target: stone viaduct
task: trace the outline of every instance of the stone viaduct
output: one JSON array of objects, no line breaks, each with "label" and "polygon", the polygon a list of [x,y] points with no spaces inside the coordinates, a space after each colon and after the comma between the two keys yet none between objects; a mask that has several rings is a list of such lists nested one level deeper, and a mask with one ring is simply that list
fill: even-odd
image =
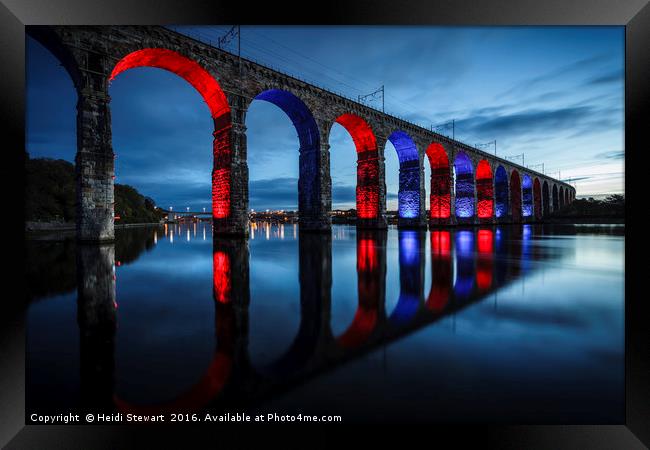
[{"label": "stone viaduct", "polygon": [[[109,84],[122,71],[137,67],[154,67],[171,71],[186,80],[201,94],[211,113],[214,123],[212,187],[212,214],[215,234],[248,235],[248,173],[245,117],[252,100],[269,101],[283,110],[294,124],[299,140],[299,222],[302,230],[330,230],[331,184],[328,137],[333,123],[339,123],[349,132],[356,146],[357,182],[356,194],[357,226],[363,228],[386,228],[385,144],[389,140],[397,150],[399,161],[399,227],[412,227],[540,221],[544,216],[575,199],[575,188],[565,183],[295,78],[160,26],[27,26],[26,31],[54,54],[70,74],[78,95],[76,172],[77,186],[77,237],[85,241],[111,241],[114,237],[114,155],[112,147]],[[431,166],[431,180],[424,180],[424,163]],[[425,210],[425,194],[430,196],[430,211]]]}]

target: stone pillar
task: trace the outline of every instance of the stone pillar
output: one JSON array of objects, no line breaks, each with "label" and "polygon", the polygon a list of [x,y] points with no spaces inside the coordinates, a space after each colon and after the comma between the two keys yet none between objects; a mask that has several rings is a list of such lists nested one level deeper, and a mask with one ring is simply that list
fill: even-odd
[{"label": "stone pillar", "polygon": [[[331,188],[329,144],[324,137],[323,131],[327,126],[323,123],[319,123],[319,128],[321,139],[318,147],[312,147],[300,150],[300,160],[299,201],[299,225],[301,231],[331,231]],[[316,165],[316,172],[312,173]]]},{"label": "stone pillar", "polygon": [[[218,235],[227,235],[248,236],[249,230],[248,201],[248,181],[247,148],[245,117],[247,100],[243,96],[235,94],[228,94],[228,101],[231,108],[231,122],[228,136],[219,136],[224,133],[228,133],[227,125],[222,124],[223,119],[215,119],[215,148],[219,139],[230,139],[229,146],[215,151],[215,159],[213,171],[213,189],[226,189],[222,187],[217,186],[222,178],[229,180],[229,201],[227,217],[218,217],[213,215],[213,232]],[[224,170],[230,171],[224,174]]]},{"label": "stone pillar", "polygon": [[386,199],[386,190],[387,192],[385,176],[385,157],[384,155],[386,142],[386,138],[379,138],[377,144],[378,144],[377,151],[379,175],[379,207],[377,228],[387,228],[387,223],[386,212],[387,208]]},{"label": "stone pillar", "polygon": [[428,163],[424,161],[426,157],[423,151],[419,156],[419,165],[418,169],[419,173],[419,199],[420,203],[419,212],[418,219],[419,217],[419,228],[426,228],[428,220],[426,206],[427,186],[427,182],[430,187],[430,180],[425,180],[425,164]]},{"label": "stone pillar", "polygon": [[116,326],[116,300],[114,262],[115,258],[115,248],[113,244],[95,245],[78,244],[76,253],[77,277],[77,319],[80,332],[80,376],[81,402],[83,406],[91,408],[112,408],[114,377],[114,342]]},{"label": "stone pillar", "polygon": [[[426,227],[426,219],[423,213],[423,205],[424,197],[422,179],[424,175],[422,166],[419,160],[413,160],[400,163],[399,172],[399,186],[398,203],[405,202],[407,206],[417,199],[419,206],[418,210],[414,211],[415,217],[398,217],[398,227],[403,228],[415,228]],[[408,193],[417,192],[417,197],[413,198],[408,196],[403,196],[403,190]]]},{"label": "stone pillar", "polygon": [[114,239],[114,157],[111,141],[111,122],[109,106],[109,98],[105,91],[99,91],[87,87],[78,92],[77,115],[77,152],[75,160],[76,193],[77,197],[76,208],[76,220],[77,238],[81,241],[97,242],[102,241],[110,241]]},{"label": "stone pillar", "polygon": [[454,225],[457,223],[456,210],[456,197],[457,185],[456,181],[454,177],[455,169],[455,165],[456,151],[454,147],[449,148],[445,146],[449,159],[449,180],[450,202],[450,216],[447,224]]},{"label": "stone pillar", "polygon": [[[387,227],[386,210],[386,195],[385,172],[385,167],[384,150],[386,139],[377,137],[376,139],[377,147],[376,152],[369,151],[357,153],[357,175],[360,170],[360,166],[371,166],[376,158],[377,169],[378,173],[378,208],[377,217],[372,219],[359,219],[357,216],[357,227],[371,229],[384,229]],[[359,189],[360,180],[357,176],[357,189]]]}]

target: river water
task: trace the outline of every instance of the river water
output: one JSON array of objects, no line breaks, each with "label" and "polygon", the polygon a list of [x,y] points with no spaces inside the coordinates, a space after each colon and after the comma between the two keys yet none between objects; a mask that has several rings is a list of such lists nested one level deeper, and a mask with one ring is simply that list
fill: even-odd
[{"label": "river water", "polygon": [[214,239],[207,223],[116,230],[116,243],[102,246],[78,245],[72,240],[28,240],[27,245],[29,307],[27,316],[26,389],[27,413],[64,413],[76,410],[147,413],[193,411],[340,415],[343,421],[562,423],[622,423],[624,419],[624,230],[622,226],[529,225],[423,231],[361,232],[350,226],[334,226],[331,235],[300,233],[295,224],[252,224],[250,240]]}]

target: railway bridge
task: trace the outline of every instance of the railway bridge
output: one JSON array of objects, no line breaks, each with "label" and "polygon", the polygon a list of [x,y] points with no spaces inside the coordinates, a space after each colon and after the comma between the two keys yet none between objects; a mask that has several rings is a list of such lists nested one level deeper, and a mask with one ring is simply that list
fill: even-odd
[{"label": "railway bridge", "polygon": [[[215,234],[248,235],[248,172],[245,117],[248,108],[253,100],[267,101],[281,108],[293,122],[299,139],[298,210],[301,230],[327,231],[331,226],[331,182],[329,148],[329,134],[334,122],[342,125],[350,133],[356,148],[355,163],[357,167],[356,205],[358,228],[386,228],[385,146],[389,140],[397,151],[399,162],[398,223],[400,227],[415,227],[536,221],[575,199],[575,189],[568,184],[311,84],[161,26],[27,26],[26,31],[54,54],[71,76],[78,95],[76,172],[77,192],[77,237],[86,241],[109,241],[114,239],[114,155],[112,146],[109,86],[111,81],[127,70],[138,67],[153,67],[171,71],[187,81],[199,92],[208,107],[213,120],[212,218]],[[424,180],[425,163],[431,166],[431,180]],[[430,209],[426,209],[426,194],[430,200]]]}]

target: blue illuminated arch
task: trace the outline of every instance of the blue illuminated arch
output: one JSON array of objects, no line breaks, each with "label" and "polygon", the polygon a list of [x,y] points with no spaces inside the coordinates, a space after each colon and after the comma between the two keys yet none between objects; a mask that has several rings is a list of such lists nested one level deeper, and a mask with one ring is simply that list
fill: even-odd
[{"label": "blue illuminated arch", "polygon": [[455,201],[456,217],[465,218],[473,217],[474,213],[474,183],[473,166],[471,160],[467,154],[461,151],[457,154],[454,162],[455,176]]},{"label": "blue illuminated arch", "polygon": [[508,178],[507,173],[504,167],[500,165],[495,172],[495,215],[497,218],[506,217],[508,213]]},{"label": "blue illuminated arch", "polygon": [[292,122],[297,132],[300,145],[299,154],[299,179],[298,183],[299,197],[299,214],[301,220],[318,218],[321,208],[320,175],[320,135],[318,127],[311,112],[304,102],[290,92],[277,89],[270,89],[257,95],[253,100],[262,100],[274,104],[284,111]]},{"label": "blue illuminated arch", "polygon": [[405,132],[400,130],[396,130],[387,138],[395,148],[397,152],[400,166],[399,173],[398,212],[400,218],[418,218],[420,211],[420,181],[419,158],[417,147],[409,135]]},{"label": "blue illuminated arch", "polygon": [[523,174],[522,185],[522,215],[525,217],[529,217],[533,215],[533,182],[531,177],[527,174]]}]

